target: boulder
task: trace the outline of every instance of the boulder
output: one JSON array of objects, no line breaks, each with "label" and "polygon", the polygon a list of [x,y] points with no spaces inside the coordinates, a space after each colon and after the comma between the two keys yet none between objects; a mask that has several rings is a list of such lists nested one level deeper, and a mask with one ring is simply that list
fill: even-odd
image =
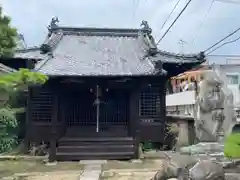
[{"label": "boulder", "polygon": [[198,162],[193,166],[193,167],[189,169],[189,178],[193,180],[225,180],[225,176],[224,169],[222,165],[216,162],[214,162],[210,160],[202,160]]},{"label": "boulder", "polygon": [[173,161],[173,159],[167,160],[166,161],[160,171],[159,170],[151,180],[167,180],[173,178],[184,180],[190,180],[188,179],[195,180],[225,180],[224,169],[222,165],[216,162],[214,162],[210,160],[200,160],[196,161],[193,157],[193,159],[187,160],[187,159],[179,161],[179,158],[177,161]]}]

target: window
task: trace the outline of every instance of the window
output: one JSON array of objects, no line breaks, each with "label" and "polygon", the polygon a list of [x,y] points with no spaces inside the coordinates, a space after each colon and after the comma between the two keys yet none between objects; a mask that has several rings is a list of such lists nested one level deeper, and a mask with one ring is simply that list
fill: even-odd
[{"label": "window", "polygon": [[30,117],[33,121],[42,122],[50,122],[52,118],[53,97],[52,93],[49,90],[42,87],[38,87],[40,88],[33,88],[31,91],[31,96],[30,113],[31,113]]},{"label": "window", "polygon": [[233,84],[231,85],[235,84],[238,84],[238,75],[227,75],[228,83],[229,84]]},{"label": "window", "polygon": [[156,86],[149,85],[147,88],[143,89],[143,90],[140,94],[140,104],[139,102],[140,108],[140,116],[145,117],[155,117],[159,116],[161,109],[160,105],[161,99],[161,94],[160,87]]}]

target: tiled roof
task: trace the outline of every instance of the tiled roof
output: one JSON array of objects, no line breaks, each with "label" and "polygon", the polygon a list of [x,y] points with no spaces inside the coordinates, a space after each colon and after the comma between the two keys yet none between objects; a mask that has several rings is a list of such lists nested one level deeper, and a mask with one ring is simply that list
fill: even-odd
[{"label": "tiled roof", "polygon": [[44,43],[51,47],[52,53],[47,60],[37,63],[36,70],[45,74],[52,75],[71,75],[94,76],[100,75],[103,76],[141,75],[152,75],[156,73],[155,64],[151,61],[151,57],[146,57],[149,47],[143,39],[139,29],[108,29],[86,28],[57,28],[51,35],[48,42]]},{"label": "tiled roof", "polygon": [[15,55],[14,53],[14,58],[25,59],[32,59],[41,60],[46,58],[46,54],[42,54],[39,47],[35,47],[33,48],[29,48],[20,50],[16,50]]},{"label": "tiled roof", "polygon": [[[150,75],[159,75],[166,74],[166,72],[163,68],[167,67],[170,74],[182,72],[184,68],[184,63],[188,64],[188,69],[194,65],[204,62],[204,55],[184,55],[174,54],[158,50],[153,38],[151,35],[151,30],[148,25],[143,23],[144,27],[141,29],[120,29],[98,28],[83,28],[61,27],[58,26],[53,23],[49,27],[49,32],[48,37],[43,44],[40,49],[29,50],[24,53],[17,52],[16,57],[32,59],[42,59],[35,67],[35,71],[41,72],[48,75],[58,76],[65,75],[98,76],[127,76]],[[180,64],[179,69],[175,70],[174,64]]]},{"label": "tiled roof", "polygon": [[8,73],[13,72],[17,71],[16,70],[7,66],[6,66],[1,63],[0,64],[0,72]]},{"label": "tiled roof", "polygon": [[165,51],[158,50],[158,52],[155,58],[158,59],[162,59],[160,60],[164,63],[195,63],[193,62],[201,63],[205,62],[205,55],[203,53],[193,54],[178,54],[172,53]]}]

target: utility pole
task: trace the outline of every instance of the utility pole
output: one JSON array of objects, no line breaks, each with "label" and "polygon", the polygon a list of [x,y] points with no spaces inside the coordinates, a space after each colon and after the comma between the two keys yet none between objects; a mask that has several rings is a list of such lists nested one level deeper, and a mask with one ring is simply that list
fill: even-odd
[{"label": "utility pole", "polygon": [[182,53],[183,55],[184,51],[184,44],[187,44],[187,42],[181,39],[178,41],[178,43],[180,46],[180,53]]}]

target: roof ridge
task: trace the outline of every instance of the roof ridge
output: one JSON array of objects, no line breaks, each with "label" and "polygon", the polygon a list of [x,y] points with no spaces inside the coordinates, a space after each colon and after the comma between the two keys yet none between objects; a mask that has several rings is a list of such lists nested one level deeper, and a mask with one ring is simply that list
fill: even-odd
[{"label": "roof ridge", "polygon": [[40,47],[38,46],[33,46],[35,47],[30,47],[22,49],[16,49],[15,52],[26,52],[31,51],[40,50]]},{"label": "roof ridge", "polygon": [[129,32],[129,31],[133,32],[137,32],[136,33],[142,29],[138,28],[117,28],[101,27],[102,28],[96,27],[78,27],[62,26],[56,26],[58,27],[54,27],[49,30],[53,32],[60,30],[65,31],[63,30],[68,31],[95,31],[112,32],[117,32],[119,31],[124,33],[125,32]]},{"label": "roof ridge", "polygon": [[48,27],[49,34],[50,34],[61,31],[65,34],[66,33],[79,33],[90,34],[95,35],[93,34],[99,33],[102,35],[107,34],[105,35],[109,35],[109,33],[113,34],[115,33],[130,36],[137,36],[140,30],[142,32],[151,34],[152,30],[148,24],[148,22],[143,20],[140,26],[143,26],[140,28],[118,28],[100,27],[102,28],[96,27],[78,27],[60,26],[58,25],[59,21],[60,20],[56,17],[53,17],[51,20],[50,24]]},{"label": "roof ridge", "polygon": [[147,22],[143,21],[142,26],[144,27],[140,29],[130,29],[122,28],[124,29],[114,28],[88,28],[86,27],[82,28],[62,27],[56,25],[52,25],[48,27],[49,31],[48,37],[45,41],[41,46],[40,49],[44,54],[52,52],[54,48],[56,48],[57,44],[60,42],[64,35],[70,35],[91,36],[110,36],[115,37],[113,36],[122,37],[133,37],[137,38],[142,34],[144,38],[145,43],[147,44],[149,49],[147,50],[152,53],[156,52],[157,47],[151,34],[151,27],[150,29],[147,23]]}]

